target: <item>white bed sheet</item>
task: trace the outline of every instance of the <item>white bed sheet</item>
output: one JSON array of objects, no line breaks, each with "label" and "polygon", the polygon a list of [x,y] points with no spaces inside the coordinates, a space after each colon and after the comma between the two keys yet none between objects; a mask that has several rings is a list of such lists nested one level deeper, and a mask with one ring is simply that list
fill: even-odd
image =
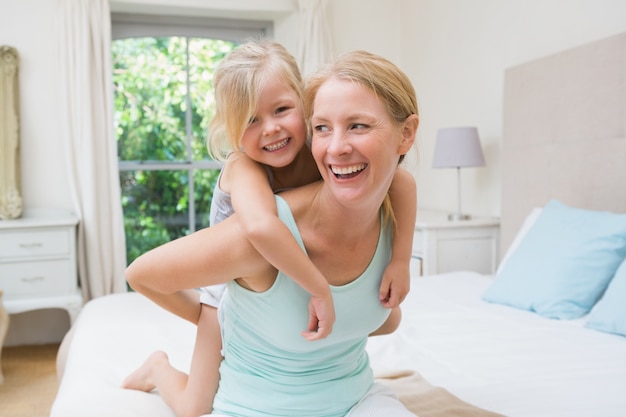
[{"label": "white bed sheet", "polygon": [[[403,323],[395,334],[371,339],[368,348],[375,371],[384,372],[410,369],[419,372],[432,384],[442,386],[468,403],[513,417],[578,417],[587,416],[626,417],[626,338],[597,332],[583,327],[584,319],[567,322],[549,320],[534,314],[480,301],[480,296],[491,281],[490,277],[464,272],[414,278],[411,292],[403,304]],[[59,391],[50,417],[161,417],[174,417],[156,393],[148,394],[119,388],[122,379],[135,368],[154,350],[165,350],[178,369],[188,370],[195,334],[194,326],[166,312],[138,294],[130,293],[99,298],[86,304],[75,326]]]},{"label": "white bed sheet", "polygon": [[585,318],[572,321],[549,320],[532,313],[481,301],[481,294],[493,282],[491,277],[468,272],[457,272],[422,278],[414,278],[412,289],[403,306],[403,320],[400,331],[392,335],[371,339],[368,346],[374,369],[415,369],[433,384],[442,386],[469,403],[510,416],[558,417],[595,416],[626,417],[626,338],[598,332],[584,327]]},{"label": "white bed sheet", "polygon": [[167,352],[173,365],[188,372],[195,336],[195,326],[167,312],[138,293],[127,293],[102,297],[91,301],[85,305],[74,326],[58,393],[51,411],[51,417],[176,417],[156,393],[147,393],[119,388],[122,380],[135,369],[155,350],[163,350]]}]

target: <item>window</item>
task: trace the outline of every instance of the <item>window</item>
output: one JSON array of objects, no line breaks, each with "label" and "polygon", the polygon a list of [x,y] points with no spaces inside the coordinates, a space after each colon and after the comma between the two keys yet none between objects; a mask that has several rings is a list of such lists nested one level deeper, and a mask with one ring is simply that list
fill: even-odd
[{"label": "window", "polygon": [[116,135],[127,250],[127,262],[131,262],[139,255],[154,247],[207,226],[212,194],[221,166],[208,158],[205,141],[206,131],[210,119],[214,113],[213,88],[213,73],[220,60],[242,41],[248,38],[266,36],[271,27],[269,22],[237,22],[233,21],[129,15],[113,15],[113,33],[112,52]]}]

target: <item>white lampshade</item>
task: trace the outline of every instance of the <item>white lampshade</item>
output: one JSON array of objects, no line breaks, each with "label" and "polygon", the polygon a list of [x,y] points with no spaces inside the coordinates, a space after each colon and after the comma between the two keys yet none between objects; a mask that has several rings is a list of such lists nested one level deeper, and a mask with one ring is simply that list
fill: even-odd
[{"label": "white lampshade", "polygon": [[452,127],[448,128],[442,128],[438,130],[436,141],[433,163],[433,168],[473,167],[480,166],[484,166],[485,162],[478,134],[477,127]]},{"label": "white lampshade", "polygon": [[470,216],[462,213],[461,208],[461,181],[460,168],[465,167],[471,167],[484,166],[485,162],[478,134],[477,128],[473,127],[452,127],[439,129],[436,140],[433,162],[433,168],[456,168],[457,174],[457,212],[448,216],[449,220],[458,221],[469,220]]}]

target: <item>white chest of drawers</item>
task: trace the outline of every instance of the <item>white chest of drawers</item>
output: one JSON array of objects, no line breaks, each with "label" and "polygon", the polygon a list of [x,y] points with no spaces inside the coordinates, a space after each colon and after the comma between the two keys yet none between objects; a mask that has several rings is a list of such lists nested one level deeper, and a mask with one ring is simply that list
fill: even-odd
[{"label": "white chest of drawers", "polygon": [[67,310],[72,323],[78,314],[82,305],[82,298],[78,288],[76,258],[76,227],[79,221],[76,215],[66,210],[34,209],[25,211],[21,218],[10,220],[0,220],[0,287],[4,293],[4,304],[8,313],[14,314],[26,311],[47,308],[61,308]]},{"label": "white chest of drawers", "polygon": [[495,272],[498,259],[499,218],[490,217],[475,217],[469,220],[461,221],[449,221],[445,212],[426,210],[418,210],[413,242],[412,275],[430,275],[462,270],[473,271],[484,274],[491,274]]}]

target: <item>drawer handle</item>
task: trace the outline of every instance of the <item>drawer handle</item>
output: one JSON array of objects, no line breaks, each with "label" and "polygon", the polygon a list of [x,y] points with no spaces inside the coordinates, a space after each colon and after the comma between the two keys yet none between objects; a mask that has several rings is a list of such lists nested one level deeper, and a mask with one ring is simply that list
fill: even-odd
[{"label": "drawer handle", "polygon": [[33,243],[23,243],[19,244],[20,247],[26,249],[38,248],[43,246],[44,245],[40,242],[35,242]]},{"label": "drawer handle", "polygon": [[23,277],[22,276],[21,281],[26,282],[33,282],[42,281],[46,278],[43,276],[34,276],[32,277]]}]

